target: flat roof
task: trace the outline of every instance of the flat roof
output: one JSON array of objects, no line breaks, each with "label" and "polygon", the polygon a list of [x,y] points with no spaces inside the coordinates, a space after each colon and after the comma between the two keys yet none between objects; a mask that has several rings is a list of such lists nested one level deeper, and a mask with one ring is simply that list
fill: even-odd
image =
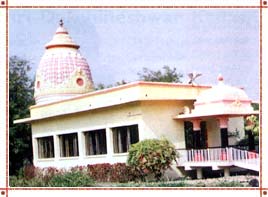
[{"label": "flat roof", "polygon": [[77,96],[63,100],[44,104],[35,105],[30,107],[31,114],[31,118],[22,119],[14,121],[14,123],[25,123],[37,120],[77,113],[98,109],[136,102],[139,101],[148,101],[185,100],[195,100],[197,96],[202,91],[212,87],[211,86],[203,85],[197,85],[174,83],[154,82],[150,82],[138,81],[114,87],[96,91]]},{"label": "flat roof", "polygon": [[36,105],[31,106],[30,109],[35,108],[42,107],[59,103],[82,99],[82,98],[105,94],[131,88],[131,87],[142,86],[161,87],[167,87],[180,88],[178,87],[187,88],[202,88],[207,89],[212,87],[213,86],[203,85],[195,85],[179,83],[158,82],[156,82],[138,81],[134,81],[136,82],[133,82],[117,86],[94,91],[80,95],[70,98],[62,100],[44,104]]}]

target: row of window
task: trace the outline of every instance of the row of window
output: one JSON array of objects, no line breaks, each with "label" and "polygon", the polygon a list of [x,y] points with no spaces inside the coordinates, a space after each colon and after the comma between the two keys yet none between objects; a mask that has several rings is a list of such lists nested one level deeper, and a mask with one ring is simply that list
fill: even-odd
[{"label": "row of window", "polygon": [[[130,145],[138,142],[139,138],[138,125],[133,125],[129,126],[124,126],[120,127],[112,128],[113,148],[114,153],[123,153],[128,152]],[[106,129],[101,129],[99,130],[89,131],[83,132],[83,136],[85,140],[85,151],[86,155],[98,155],[107,154],[107,148]],[[60,153],[60,157],[72,157],[79,156],[79,148],[78,143],[80,143],[78,139],[78,133],[72,133],[70,134],[64,134],[57,136],[59,137]],[[54,147],[54,139],[52,135],[47,137],[37,138],[38,148],[38,158],[55,158]]]}]

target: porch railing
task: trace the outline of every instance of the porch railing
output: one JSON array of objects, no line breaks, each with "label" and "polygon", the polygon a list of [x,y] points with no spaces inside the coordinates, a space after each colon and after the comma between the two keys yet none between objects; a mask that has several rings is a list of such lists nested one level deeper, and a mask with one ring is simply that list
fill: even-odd
[{"label": "porch railing", "polygon": [[178,161],[178,165],[183,165],[187,163],[187,165],[191,164],[212,163],[218,163],[216,164],[224,163],[229,165],[233,164],[239,166],[243,165],[243,167],[247,167],[246,164],[249,164],[258,166],[259,164],[259,154],[254,152],[251,152],[246,150],[242,150],[230,147],[226,147],[228,148],[216,148],[200,149],[182,150],[178,150],[179,156]]}]

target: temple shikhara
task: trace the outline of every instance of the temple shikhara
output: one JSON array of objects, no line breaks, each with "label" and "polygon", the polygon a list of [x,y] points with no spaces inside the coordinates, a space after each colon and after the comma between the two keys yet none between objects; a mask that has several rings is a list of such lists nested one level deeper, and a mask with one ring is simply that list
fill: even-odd
[{"label": "temple shikhara", "polygon": [[184,174],[191,171],[196,171],[198,178],[202,178],[203,169],[218,170],[223,170],[225,176],[229,176],[231,171],[237,169],[247,169],[259,172],[259,155],[252,141],[247,150],[236,147],[238,135],[241,140],[245,135],[245,117],[258,113],[252,109],[252,102],[243,89],[227,85],[222,75],[216,76],[212,86],[202,85],[138,81],[106,89],[95,91],[89,64],[79,51],[79,45],[74,42],[61,21],[52,40],[45,45],[45,52],[36,72],[34,97],[36,104],[30,107],[30,117],[14,121],[17,123],[31,123],[33,146],[33,162],[36,167],[47,167],[68,168],[73,166],[102,163],[109,163],[126,162],[130,145],[145,139],[165,137],[174,144],[179,154],[179,158],[172,168],[176,174]]}]

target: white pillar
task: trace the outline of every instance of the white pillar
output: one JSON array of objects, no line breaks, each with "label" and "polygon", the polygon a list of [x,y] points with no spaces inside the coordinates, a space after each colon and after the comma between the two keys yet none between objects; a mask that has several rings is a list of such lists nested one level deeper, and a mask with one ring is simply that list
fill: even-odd
[{"label": "white pillar", "polygon": [[197,179],[202,179],[203,178],[202,169],[203,168],[198,168],[196,169],[197,173]]},{"label": "white pillar", "polygon": [[106,128],[106,141],[107,145],[106,143],[107,147],[107,158],[111,158],[108,160],[112,159],[113,151],[113,143],[112,130],[110,128]]},{"label": "white pillar", "polygon": [[59,137],[57,135],[53,135],[53,140],[54,138],[53,142],[54,140],[54,153],[55,161],[58,161],[60,157],[60,146]]},{"label": "white pillar", "polygon": [[230,168],[226,168],[228,167],[224,168],[224,177],[226,178],[230,176]]},{"label": "white pillar", "polygon": [[83,160],[83,159],[85,155],[85,138],[83,132],[78,132],[78,146],[79,156],[79,160]]}]

